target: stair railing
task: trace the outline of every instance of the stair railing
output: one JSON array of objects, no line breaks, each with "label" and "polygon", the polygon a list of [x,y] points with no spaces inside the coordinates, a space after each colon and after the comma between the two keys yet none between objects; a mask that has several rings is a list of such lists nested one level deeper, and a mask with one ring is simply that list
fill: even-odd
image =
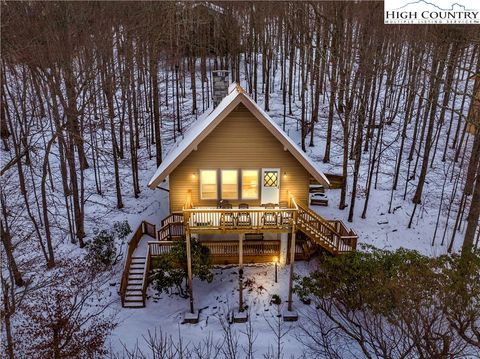
[{"label": "stair railing", "polygon": [[122,306],[124,306],[125,299],[128,282],[128,277],[131,265],[133,254],[139,243],[143,235],[146,234],[154,238],[155,238],[155,225],[143,220],[136,230],[128,243],[127,252],[127,257],[126,257],[123,271],[121,279],[119,293],[121,298]]},{"label": "stair railing", "polygon": [[147,245],[147,249],[145,265],[143,274],[142,287],[142,296],[143,306],[145,306],[146,302],[147,291],[148,283],[148,276],[150,269],[150,256],[151,258],[150,251],[150,247],[151,246]]}]

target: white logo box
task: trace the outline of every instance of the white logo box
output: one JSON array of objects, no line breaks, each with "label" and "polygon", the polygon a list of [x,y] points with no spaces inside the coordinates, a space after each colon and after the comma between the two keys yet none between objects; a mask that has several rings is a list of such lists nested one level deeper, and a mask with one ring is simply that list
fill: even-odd
[{"label": "white logo box", "polygon": [[387,24],[480,24],[480,0],[384,0],[384,23]]}]

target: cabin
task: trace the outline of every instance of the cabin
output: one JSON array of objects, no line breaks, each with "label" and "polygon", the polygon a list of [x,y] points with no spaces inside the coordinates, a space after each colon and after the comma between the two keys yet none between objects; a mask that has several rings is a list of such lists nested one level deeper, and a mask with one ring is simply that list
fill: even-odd
[{"label": "cabin", "polygon": [[[340,221],[325,219],[308,207],[310,183],[317,183],[328,189],[330,182],[319,168],[299,147],[245,92],[238,84],[228,84],[228,72],[217,71],[214,75],[214,108],[197,120],[185,134],[183,138],[165,157],[148,184],[151,190],[168,190],[170,214],[158,226],[144,222],[139,228],[130,242],[129,250],[121,288],[123,306],[145,306],[146,277],[151,259],[166,253],[176,241],[184,241],[186,245],[191,316],[194,314],[190,244],[193,237],[207,248],[214,264],[238,264],[241,270],[246,263],[278,262],[282,265],[289,265],[292,277],[295,260],[308,260],[314,251],[322,250],[333,255],[339,255],[356,250],[357,235]],[[151,237],[144,257],[136,257],[131,254],[144,234]],[[291,312],[292,299],[290,287],[289,308]]]}]

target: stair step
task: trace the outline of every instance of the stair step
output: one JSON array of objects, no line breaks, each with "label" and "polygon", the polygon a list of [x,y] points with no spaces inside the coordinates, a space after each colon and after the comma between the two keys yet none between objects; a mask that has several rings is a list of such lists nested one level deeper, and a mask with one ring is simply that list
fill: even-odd
[{"label": "stair step", "polygon": [[143,286],[139,284],[138,285],[132,284],[134,285],[127,284],[127,286],[126,290],[128,291],[143,290]]},{"label": "stair step", "polygon": [[130,271],[129,270],[128,275],[142,275],[143,277],[143,273],[144,271],[143,270],[139,271],[141,270],[137,270],[135,271]]},{"label": "stair step", "polygon": [[143,279],[143,273],[141,274],[128,274],[128,278],[129,280],[132,279]]},{"label": "stair step", "polygon": [[138,275],[132,274],[134,275],[130,274],[128,276],[128,280],[135,279],[143,279],[143,274]]},{"label": "stair step", "polygon": [[125,302],[124,305],[125,308],[142,308],[144,307],[143,302]]},{"label": "stair step", "polygon": [[142,290],[129,290],[131,291],[126,291],[126,296],[134,296],[143,295]]},{"label": "stair step", "polygon": [[134,259],[133,261],[132,259],[131,265],[136,265],[140,266],[141,265],[143,266],[145,263],[145,258],[144,260]]},{"label": "stair step", "polygon": [[143,280],[143,278],[133,278],[128,280],[128,285],[138,285],[142,284]]},{"label": "stair step", "polygon": [[143,304],[143,296],[141,295],[129,295],[125,297],[125,302],[142,302]]}]

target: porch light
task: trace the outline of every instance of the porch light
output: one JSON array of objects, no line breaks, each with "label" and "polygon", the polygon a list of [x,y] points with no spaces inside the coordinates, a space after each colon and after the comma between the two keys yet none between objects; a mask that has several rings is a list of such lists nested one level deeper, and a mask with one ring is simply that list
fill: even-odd
[{"label": "porch light", "polygon": [[288,177],[287,176],[287,172],[284,172],[283,175],[284,178]]},{"label": "porch light", "polygon": [[192,173],[192,179],[196,179],[196,174],[194,173]]}]

